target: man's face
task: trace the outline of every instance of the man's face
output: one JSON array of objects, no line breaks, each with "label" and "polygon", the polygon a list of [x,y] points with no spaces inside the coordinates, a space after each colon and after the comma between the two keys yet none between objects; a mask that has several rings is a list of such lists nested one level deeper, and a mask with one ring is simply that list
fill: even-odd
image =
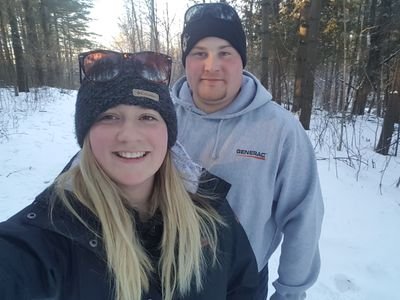
[{"label": "man's face", "polygon": [[234,100],[240,89],[242,81],[243,64],[239,53],[233,48],[229,42],[223,39],[215,37],[206,37],[198,42],[189,53],[186,58],[186,74],[188,82],[193,94],[193,99],[196,106],[203,111],[207,113],[211,113],[222,109],[229,105]]}]

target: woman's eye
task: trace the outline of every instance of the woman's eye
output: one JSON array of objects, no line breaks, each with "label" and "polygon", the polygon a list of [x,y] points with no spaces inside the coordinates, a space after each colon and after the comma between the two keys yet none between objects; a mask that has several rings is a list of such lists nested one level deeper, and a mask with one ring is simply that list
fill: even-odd
[{"label": "woman's eye", "polygon": [[206,53],[204,52],[199,52],[195,51],[190,54],[191,56],[200,57],[205,57],[206,55]]},{"label": "woman's eye", "polygon": [[111,114],[103,114],[105,115],[100,115],[97,121],[99,122],[102,121],[109,121],[118,120],[118,116]]}]

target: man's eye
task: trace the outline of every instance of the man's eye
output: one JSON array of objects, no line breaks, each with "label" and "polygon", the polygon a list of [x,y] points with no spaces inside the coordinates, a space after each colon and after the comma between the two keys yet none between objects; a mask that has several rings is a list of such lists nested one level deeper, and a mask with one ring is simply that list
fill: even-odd
[{"label": "man's eye", "polygon": [[149,115],[142,115],[140,118],[140,120],[149,121],[157,121],[157,118],[155,116]]},{"label": "man's eye", "polygon": [[221,52],[221,56],[228,56],[232,54],[229,52]]}]

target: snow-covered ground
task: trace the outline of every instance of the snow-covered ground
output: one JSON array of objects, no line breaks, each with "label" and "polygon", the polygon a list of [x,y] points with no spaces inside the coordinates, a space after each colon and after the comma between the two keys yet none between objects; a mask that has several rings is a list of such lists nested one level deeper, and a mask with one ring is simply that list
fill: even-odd
[{"label": "snow-covered ground", "polygon": [[[325,205],[325,216],[321,240],[322,269],[317,283],[309,290],[307,300],[389,300],[400,299],[398,288],[400,281],[400,188],[395,186],[400,176],[400,157],[384,157],[373,152],[373,144],[379,134],[378,125],[376,119],[364,117],[357,120],[354,127],[350,123],[346,126],[348,133],[345,144],[352,147],[340,152],[335,150],[337,127],[325,117],[313,118],[312,129],[309,133],[311,140],[315,144]],[[56,89],[46,89],[29,95],[23,94],[16,98],[10,92],[3,89],[0,93],[0,129],[7,127],[7,136],[0,130],[0,220],[4,220],[31,202],[37,194],[53,180],[71,157],[79,149],[74,136],[74,108],[76,91],[63,91]],[[270,264],[271,279],[275,279],[278,260],[278,253],[272,257]],[[36,105],[36,110],[31,113],[23,113],[28,107],[32,109],[32,105]],[[21,118],[17,119],[12,112],[6,110],[11,107]],[[323,141],[323,148],[316,142]],[[37,102],[29,102],[37,96]]]}]

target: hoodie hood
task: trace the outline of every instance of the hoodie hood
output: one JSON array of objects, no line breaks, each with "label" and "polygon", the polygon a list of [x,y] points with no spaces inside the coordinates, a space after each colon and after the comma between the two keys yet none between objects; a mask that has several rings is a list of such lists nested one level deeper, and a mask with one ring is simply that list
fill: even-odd
[{"label": "hoodie hood", "polygon": [[[218,111],[208,114],[197,108],[193,101],[192,94],[185,76],[181,78],[173,85],[171,94],[178,116],[179,130],[178,135],[183,136],[185,131],[195,127],[199,131],[206,131],[209,136],[209,140],[213,140],[213,145],[209,152],[212,159],[217,159],[221,153],[221,147],[227,130],[232,130],[232,123],[236,123],[236,118],[240,118],[271,102],[272,98],[271,94],[267,91],[256,77],[247,71],[243,71],[243,76],[241,88],[238,94],[232,103],[226,107]],[[193,121],[199,118],[207,122],[199,122],[200,126],[195,125]],[[205,123],[212,124],[209,128],[204,127]],[[190,115],[194,115],[194,119]]]},{"label": "hoodie hood", "polygon": [[249,72],[243,70],[243,76],[241,88],[235,100],[229,105],[221,110],[207,114],[196,107],[193,101],[192,94],[185,76],[181,77],[172,87],[172,97],[175,105],[184,107],[183,108],[208,119],[221,120],[233,118],[240,116],[258,108],[263,105],[264,105],[272,100],[272,95],[266,90],[258,79]]}]

